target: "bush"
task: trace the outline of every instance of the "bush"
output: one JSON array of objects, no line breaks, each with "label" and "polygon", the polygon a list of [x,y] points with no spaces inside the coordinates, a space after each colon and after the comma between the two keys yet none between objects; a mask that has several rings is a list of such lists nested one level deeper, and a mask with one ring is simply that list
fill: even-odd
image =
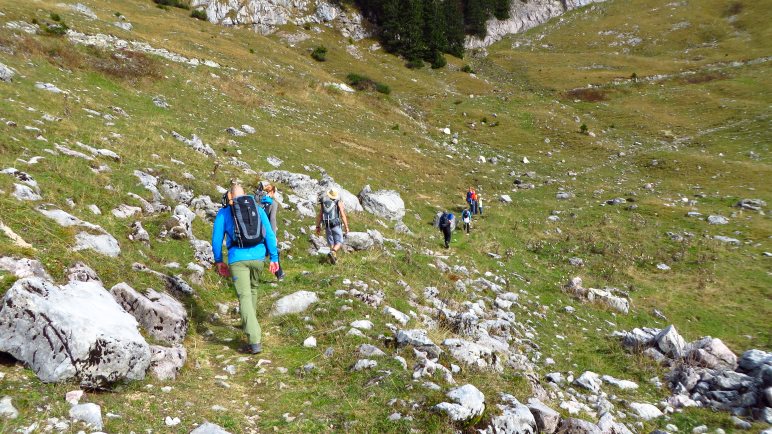
[{"label": "bush", "polygon": [[202,9],[196,9],[198,10],[193,10],[191,13],[191,17],[195,18],[196,19],[204,21],[208,21],[208,19],[206,11]]},{"label": "bush", "polygon": [[406,68],[407,67],[411,69],[419,69],[424,67],[424,63],[423,60],[419,59],[411,59],[413,60],[409,60],[406,64]]},{"label": "bush", "polygon": [[61,22],[61,16],[56,13],[51,13],[50,16],[51,20],[52,20],[56,22]]},{"label": "bush", "polygon": [[431,68],[433,69],[437,69],[442,68],[446,66],[447,62],[444,56],[441,52],[437,51],[435,51],[432,57],[431,62]]},{"label": "bush", "polygon": [[354,88],[360,91],[370,91],[374,90],[380,93],[388,95],[392,92],[389,86],[381,83],[377,83],[368,77],[353,73],[349,73],[347,77],[348,84]]},{"label": "bush", "polygon": [[469,64],[465,64],[461,69],[462,72],[467,73],[472,73],[474,72]]},{"label": "bush", "polygon": [[51,36],[64,36],[69,28],[62,20],[61,22],[61,17],[56,14],[52,14],[52,19],[57,18],[54,23],[40,22],[34,18],[31,23],[39,25],[45,34]]},{"label": "bush", "polygon": [[317,61],[322,62],[326,61],[326,57],[327,51],[326,47],[322,46],[318,46],[312,51],[311,56],[312,58]]},{"label": "bush", "polygon": [[385,94],[387,95],[391,93],[391,90],[389,86],[381,83],[376,83],[376,85],[375,90],[380,93]]},{"label": "bush", "polygon": [[587,125],[583,123],[580,127],[580,133],[585,134],[589,133],[588,132],[588,128]]},{"label": "bush", "polygon": [[156,4],[162,7],[166,6],[170,6],[183,9],[189,9],[189,5],[186,3],[180,0],[153,0]]}]

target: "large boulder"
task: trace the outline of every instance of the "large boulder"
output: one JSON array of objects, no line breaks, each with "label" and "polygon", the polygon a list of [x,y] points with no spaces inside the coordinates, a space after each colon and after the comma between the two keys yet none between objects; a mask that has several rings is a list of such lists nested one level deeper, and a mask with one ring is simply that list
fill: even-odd
[{"label": "large boulder", "polygon": [[442,402],[433,407],[435,410],[445,412],[453,422],[465,421],[481,416],[485,408],[485,399],[483,393],[473,385],[467,383],[466,385],[452,389],[445,395],[454,402]]},{"label": "large boulder", "polygon": [[720,339],[716,338],[706,337],[689,346],[692,348],[688,355],[688,358],[701,366],[713,369],[729,369],[733,370],[737,368],[737,357]]},{"label": "large boulder", "polygon": [[7,292],[0,307],[0,351],[6,352],[31,367],[43,382],[54,382],[75,379],[84,387],[102,387],[121,380],[137,380],[143,378],[150,363],[150,348],[138,329],[137,321],[120,307],[99,282],[93,281],[87,282],[73,281],[61,287],[37,277],[18,280]]},{"label": "large boulder", "polygon": [[118,303],[128,312],[133,315],[148,333],[156,339],[167,344],[174,344],[181,343],[185,338],[188,327],[188,320],[186,308],[176,299],[165,293],[161,293],[149,288],[145,294],[140,293],[125,283],[119,283],[111,288],[110,292]]},{"label": "large boulder", "polygon": [[581,419],[573,418],[563,419],[558,430],[562,434],[602,434],[601,429],[596,425],[590,422]]},{"label": "large boulder", "polygon": [[39,260],[24,258],[0,257],[0,270],[4,270],[12,274],[16,277],[20,279],[28,277],[38,277],[47,280],[51,280],[51,278],[42,265]]},{"label": "large boulder", "polygon": [[0,81],[5,82],[11,82],[15,74],[14,70],[13,70],[9,67],[1,63],[0,64]]},{"label": "large boulder", "polygon": [[401,220],[405,214],[405,204],[398,192],[391,190],[384,190],[372,191],[370,186],[366,185],[359,194],[359,198],[364,210],[373,214],[378,217],[393,220]]},{"label": "large boulder", "polygon": [[677,331],[673,325],[669,325],[669,326],[661,330],[655,339],[658,347],[661,352],[673,358],[681,358],[685,355],[684,352],[686,346],[686,342],[683,338]]}]

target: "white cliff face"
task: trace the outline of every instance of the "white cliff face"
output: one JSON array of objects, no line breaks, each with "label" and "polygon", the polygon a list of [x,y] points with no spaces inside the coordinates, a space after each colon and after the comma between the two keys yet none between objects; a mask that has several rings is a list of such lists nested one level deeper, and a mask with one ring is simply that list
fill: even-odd
[{"label": "white cliff face", "polygon": [[314,24],[329,24],[339,28],[344,37],[350,37],[357,41],[370,36],[368,31],[364,28],[362,16],[357,12],[345,11],[338,7],[323,0],[314,1],[310,0],[192,0],[191,7],[195,9],[204,9],[210,22],[230,26],[239,25],[250,26],[256,31],[262,34],[269,34],[274,32],[278,26],[288,24],[303,25],[307,23]]},{"label": "white cliff face", "polygon": [[513,0],[510,12],[510,18],[506,20],[491,19],[487,23],[488,32],[486,38],[467,37],[465,44],[467,49],[481,48],[486,47],[500,40],[506,35],[524,32],[568,11],[593,3],[597,3],[605,0],[528,0],[524,2],[520,0]]}]

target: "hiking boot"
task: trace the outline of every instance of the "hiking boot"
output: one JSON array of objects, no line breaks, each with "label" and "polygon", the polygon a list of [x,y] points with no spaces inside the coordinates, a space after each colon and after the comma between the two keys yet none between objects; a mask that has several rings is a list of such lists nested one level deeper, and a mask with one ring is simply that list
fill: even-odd
[{"label": "hiking boot", "polygon": [[335,251],[333,250],[331,250],[328,256],[329,256],[331,262],[334,266],[337,262],[337,256]]},{"label": "hiking boot", "polygon": [[246,354],[258,354],[262,352],[262,347],[260,343],[256,343],[258,344],[247,344],[242,346],[239,351]]}]

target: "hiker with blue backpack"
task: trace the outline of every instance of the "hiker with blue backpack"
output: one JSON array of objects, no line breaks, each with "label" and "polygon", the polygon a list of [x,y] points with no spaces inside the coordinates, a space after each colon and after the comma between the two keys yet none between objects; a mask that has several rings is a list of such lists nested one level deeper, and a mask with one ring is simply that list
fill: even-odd
[{"label": "hiker with blue backpack", "polygon": [[331,263],[334,265],[337,261],[337,253],[342,247],[343,243],[344,231],[346,235],[349,233],[349,226],[343,202],[340,199],[338,191],[334,189],[329,189],[320,197],[320,208],[316,222],[316,232],[317,236],[321,234],[321,229],[324,228],[326,233],[326,238],[330,251],[328,255]]},{"label": "hiker with blue backpack", "polygon": [[470,229],[472,216],[471,211],[468,209],[464,209],[461,214],[463,225],[463,229],[467,235],[470,233]]},{"label": "hiker with blue backpack", "polygon": [[[247,338],[247,343],[240,351],[250,354],[262,353],[262,340],[261,329],[256,316],[257,298],[260,278],[266,256],[270,256],[269,272],[274,273],[279,269],[276,238],[269,219],[263,208],[259,206],[255,198],[245,194],[244,190],[238,183],[232,183],[231,188],[223,195],[222,206],[215,218],[211,243],[213,251],[216,271],[223,277],[232,277],[239,302],[239,308],[243,328]],[[224,239],[227,248],[228,264],[224,264],[222,248]]]}]

